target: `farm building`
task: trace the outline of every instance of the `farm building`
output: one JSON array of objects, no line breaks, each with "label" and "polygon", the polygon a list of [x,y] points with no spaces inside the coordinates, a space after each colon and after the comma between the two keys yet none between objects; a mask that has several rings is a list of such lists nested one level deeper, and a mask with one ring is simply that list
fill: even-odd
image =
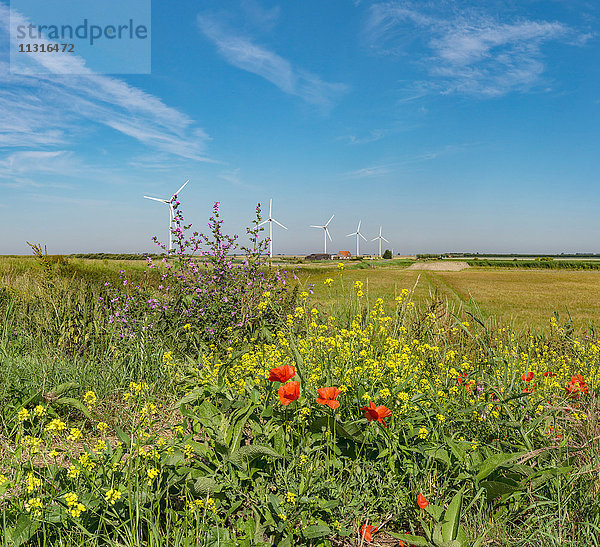
[{"label": "farm building", "polygon": [[327,253],[313,253],[313,254],[306,256],[306,260],[331,260],[333,256]]},{"label": "farm building", "polygon": [[351,259],[352,257],[352,255],[350,251],[339,251],[337,254],[337,258],[340,259]]}]

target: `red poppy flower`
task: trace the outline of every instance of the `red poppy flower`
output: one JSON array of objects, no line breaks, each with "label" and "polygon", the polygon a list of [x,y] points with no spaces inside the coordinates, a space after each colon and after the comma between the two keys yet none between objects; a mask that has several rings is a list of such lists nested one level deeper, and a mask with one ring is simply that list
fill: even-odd
[{"label": "red poppy flower", "polygon": [[318,391],[319,397],[315,400],[319,404],[326,405],[333,409],[340,407],[340,402],[336,400],[339,394],[341,393],[339,389],[335,387],[325,387],[323,388],[319,388]]},{"label": "red poppy flower", "polygon": [[460,375],[458,376],[457,377],[457,384],[461,384],[463,379]]},{"label": "red poppy flower", "polygon": [[530,381],[533,379],[534,375],[532,371],[528,371],[527,373],[523,373],[521,377],[522,381],[532,382]]},{"label": "red poppy flower", "polygon": [[544,376],[547,377],[555,377],[556,375],[556,373],[548,371],[546,372],[544,372]]},{"label": "red poppy flower", "polygon": [[279,382],[284,383],[295,376],[296,372],[295,367],[288,365],[283,365],[283,366],[271,369],[269,376],[269,381],[274,382]]},{"label": "red poppy flower", "polygon": [[420,493],[419,493],[417,498],[417,502],[418,506],[422,509],[425,509],[429,504],[428,500]]},{"label": "red poppy flower", "polygon": [[535,385],[534,383],[530,383],[523,389],[523,393],[533,393],[535,390]]},{"label": "red poppy flower", "polygon": [[588,387],[583,376],[579,374],[572,376],[571,380],[567,384],[566,388],[567,393],[572,396],[576,396],[580,393],[588,393]]},{"label": "red poppy flower", "polygon": [[377,531],[377,527],[370,525],[366,525],[365,523],[359,530],[360,536],[364,538],[367,542],[371,542],[372,540],[372,534],[376,533]]},{"label": "red poppy flower", "polygon": [[282,385],[281,385],[278,391],[278,394],[282,405],[286,406],[299,398],[300,382],[296,381],[291,381]]},{"label": "red poppy flower", "polygon": [[386,427],[388,426],[384,423],[384,418],[391,416],[391,411],[387,407],[383,406],[377,406],[377,408],[371,400],[369,407],[363,407],[359,410],[365,411],[365,416],[369,421],[376,420],[378,421]]}]

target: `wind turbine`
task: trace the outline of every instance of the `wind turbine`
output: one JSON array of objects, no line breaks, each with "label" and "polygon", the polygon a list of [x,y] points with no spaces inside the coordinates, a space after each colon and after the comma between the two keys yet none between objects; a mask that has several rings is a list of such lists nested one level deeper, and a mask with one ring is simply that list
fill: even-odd
[{"label": "wind turbine", "polygon": [[328,236],[331,242],[332,239],[328,230],[328,226],[331,221],[334,217],[334,215],[332,215],[325,225],[312,225],[309,227],[325,229],[324,230],[324,252],[326,255],[327,251],[327,238]]},{"label": "wind turbine", "polygon": [[380,259],[382,255],[381,250],[381,242],[382,240],[388,242],[389,244],[389,241],[385,238],[382,235],[382,227],[380,226],[379,236],[378,236],[371,241],[379,240],[379,255]]},{"label": "wind turbine", "polygon": [[173,250],[172,249],[172,224],[174,219],[175,213],[174,215],[173,201],[188,183],[189,179],[172,195],[171,199],[162,199],[148,196],[144,196],[144,198],[156,201],[168,205],[169,209],[169,251]]},{"label": "wind turbine", "polygon": [[366,241],[368,240],[360,233],[360,229],[361,221],[359,220],[357,231],[349,234],[346,236],[349,237],[356,235],[356,256],[360,256],[359,249],[359,237],[360,237],[364,238],[362,239]]},{"label": "wind turbine", "polygon": [[272,199],[271,197],[269,208],[269,218],[259,224],[259,227],[269,222],[269,240],[270,248],[269,255],[272,260],[273,254],[273,249],[272,240],[273,242],[272,233],[272,223],[274,222],[281,227],[287,230],[287,228],[272,217]]}]

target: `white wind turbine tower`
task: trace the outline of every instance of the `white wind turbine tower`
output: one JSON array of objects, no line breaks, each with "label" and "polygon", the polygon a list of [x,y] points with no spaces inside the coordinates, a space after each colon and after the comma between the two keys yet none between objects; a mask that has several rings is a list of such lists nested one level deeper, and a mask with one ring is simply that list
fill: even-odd
[{"label": "white wind turbine tower", "polygon": [[269,242],[270,248],[269,255],[272,260],[273,254],[273,250],[272,223],[274,222],[281,227],[287,230],[287,228],[272,217],[272,199],[270,199],[269,212],[269,218],[259,224],[259,227],[269,222]]},{"label": "white wind turbine tower", "polygon": [[325,229],[324,230],[324,252],[326,255],[327,251],[327,238],[328,236],[331,242],[332,239],[328,230],[328,226],[331,221],[334,217],[334,215],[332,215],[325,225],[312,225],[309,227]]},{"label": "white wind turbine tower", "polygon": [[351,237],[355,235],[356,235],[356,256],[360,256],[359,249],[359,237],[363,238],[364,242],[368,240],[360,233],[360,229],[361,221],[359,220],[357,231],[349,234],[348,233],[347,237]]},{"label": "white wind turbine tower", "polygon": [[381,242],[382,240],[388,242],[389,244],[389,241],[385,238],[382,235],[382,227],[380,226],[379,236],[378,236],[371,241],[379,240],[379,257],[380,259],[382,255],[381,250]]},{"label": "white wind turbine tower", "polygon": [[144,198],[156,201],[168,205],[169,209],[169,251],[173,250],[172,249],[172,231],[171,231],[174,218],[174,214],[173,201],[176,197],[188,183],[189,179],[172,195],[171,199],[162,199],[148,196],[144,196]]}]

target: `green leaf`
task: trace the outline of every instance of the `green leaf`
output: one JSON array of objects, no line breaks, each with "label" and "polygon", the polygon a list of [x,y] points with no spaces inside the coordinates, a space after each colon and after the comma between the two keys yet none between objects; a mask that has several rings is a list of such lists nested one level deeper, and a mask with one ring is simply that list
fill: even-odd
[{"label": "green leaf", "polygon": [[254,410],[254,404],[250,402],[247,406],[233,414],[231,418],[233,425],[228,428],[225,437],[226,442],[232,452],[238,449],[240,444],[245,426],[250,416]]},{"label": "green leaf", "polygon": [[171,410],[177,409],[184,404],[191,403],[196,401],[203,395],[204,391],[204,387],[197,387],[194,389],[172,406]]},{"label": "green leaf", "polygon": [[54,405],[67,406],[73,408],[79,411],[90,420],[92,420],[92,417],[87,407],[80,401],[76,399],[69,397],[62,397],[55,402]]},{"label": "green leaf", "polygon": [[70,391],[75,390],[80,388],[80,384],[76,382],[67,382],[61,384],[54,390],[54,394],[56,397],[60,397],[64,394]]},{"label": "green leaf", "polygon": [[15,547],[18,547],[26,543],[34,534],[39,526],[39,521],[32,521],[28,514],[21,514],[18,519],[14,528],[7,530],[8,534],[7,534]]},{"label": "green leaf", "polygon": [[445,513],[445,518],[442,527],[442,536],[444,541],[450,541],[456,539],[458,532],[460,521],[462,502],[462,489],[456,493]]},{"label": "green leaf", "polygon": [[122,443],[129,449],[130,449],[131,445],[131,439],[128,434],[123,431],[122,429],[117,426],[115,426],[115,431],[117,436]]},{"label": "green leaf", "polygon": [[423,452],[429,457],[435,459],[449,466],[451,465],[451,460],[449,454],[446,449],[439,447],[441,448],[433,448],[427,449]]},{"label": "green leaf", "polygon": [[328,526],[324,525],[312,525],[304,528],[302,532],[303,536],[307,539],[311,539],[323,537],[331,534],[331,530]]},{"label": "green leaf", "polygon": [[514,492],[519,491],[521,488],[517,485],[510,484],[506,482],[498,481],[482,481],[479,485],[486,490],[486,494],[489,501],[497,497]]},{"label": "green leaf", "polygon": [[466,456],[466,451],[460,444],[456,442],[452,439],[446,436],[445,440],[447,444],[450,448],[452,452],[457,459],[462,462]]},{"label": "green leaf", "polygon": [[509,462],[525,454],[525,452],[517,452],[519,453],[507,454],[503,453],[494,455],[486,459],[481,466],[476,476],[477,481],[481,481],[487,477],[499,467],[504,466]]},{"label": "green leaf", "polygon": [[444,511],[443,507],[430,503],[425,507],[425,511],[433,517],[438,522],[442,520],[442,516]]},{"label": "green leaf", "polygon": [[280,458],[283,456],[268,446],[254,444],[240,447],[240,448],[230,455],[229,459],[235,466],[241,467],[259,457],[264,456],[275,458]]},{"label": "green leaf", "polygon": [[213,479],[208,477],[201,477],[190,483],[189,483],[188,487],[192,495],[196,497],[203,497],[212,493],[218,490],[219,486],[217,482]]}]

